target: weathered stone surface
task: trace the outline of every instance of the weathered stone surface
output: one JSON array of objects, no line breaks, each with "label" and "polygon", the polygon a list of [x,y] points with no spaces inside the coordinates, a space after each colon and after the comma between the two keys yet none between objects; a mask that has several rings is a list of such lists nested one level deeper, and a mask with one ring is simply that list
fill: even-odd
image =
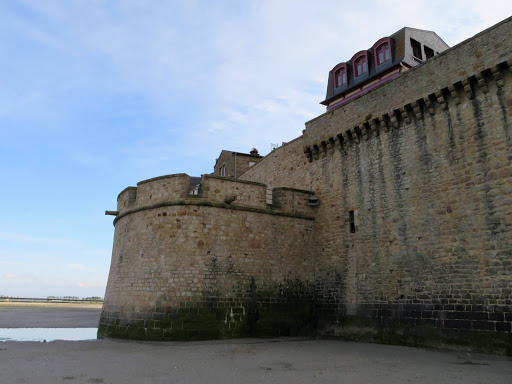
[{"label": "weathered stone surface", "polygon": [[[241,181],[207,175],[203,176],[203,195],[186,197],[184,201],[171,201],[183,197],[183,188],[188,182],[187,174],[141,182],[145,198],[136,200],[129,209],[121,209],[115,221],[116,227],[111,268],[99,330],[99,336],[157,340],[205,339],[247,336],[309,335],[313,329],[314,284],[314,258],[311,254],[314,208],[307,205],[308,191],[294,190],[279,191],[279,206],[265,206],[266,185],[258,183]],[[227,195],[236,198],[231,204],[223,203]],[[125,202],[123,193],[118,200]]]},{"label": "weathered stone surface", "polygon": [[[204,178],[203,195],[194,199],[183,195],[187,175],[155,180],[120,193],[113,257],[99,334],[133,338],[168,339],[220,338],[247,335],[319,334],[333,337],[415,345],[458,348],[512,355],[512,38],[512,19],[507,20],[359,97],[307,123],[304,135],[273,151],[239,177],[250,184],[214,177]],[[320,200],[317,207],[306,204],[312,193]]]},{"label": "weathered stone surface", "polygon": [[[243,179],[264,182],[275,187],[283,186],[313,190],[322,203],[318,208],[313,233],[314,241],[317,312],[319,332],[332,336],[383,342],[465,348],[512,354],[511,318],[512,288],[512,73],[506,62],[512,56],[511,19],[461,44],[386,84],[307,123],[304,135],[287,145],[274,151],[243,175]],[[306,154],[329,137],[344,137],[338,150],[308,161]],[[363,119],[370,125],[368,140],[348,140],[344,134]],[[388,131],[381,129],[386,120],[378,116],[391,109],[399,110],[400,114]],[[463,73],[466,77],[474,73],[480,74],[475,81],[469,79],[470,93],[461,86],[452,87]],[[358,231],[350,233],[349,211],[354,211]],[[470,53],[478,47],[487,49],[485,58],[478,59]],[[431,94],[440,104],[417,100]]]}]

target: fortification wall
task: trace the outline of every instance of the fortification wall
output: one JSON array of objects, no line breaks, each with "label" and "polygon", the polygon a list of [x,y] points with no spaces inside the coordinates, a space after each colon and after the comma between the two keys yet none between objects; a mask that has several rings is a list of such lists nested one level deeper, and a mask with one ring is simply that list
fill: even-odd
[{"label": "fortification wall", "polygon": [[304,154],[304,144],[302,136],[293,140],[272,151],[259,162],[242,174],[238,179],[264,183],[269,187],[273,188],[278,187],[285,187],[303,189],[309,190],[311,185],[308,162]]},{"label": "fortification wall", "polygon": [[[313,329],[314,275],[314,258],[310,255],[314,208],[307,206],[308,193],[303,191],[289,191],[294,200],[285,199],[280,207],[266,206],[264,202],[265,185],[252,182],[240,182],[207,175],[203,176],[203,195],[195,196],[182,194],[190,178],[183,174],[157,178],[138,183],[138,187],[126,189],[119,195],[112,260],[98,336],[160,340],[202,339],[247,336],[271,336],[307,334]],[[235,198],[229,205],[225,198]]]},{"label": "fortification wall", "polygon": [[202,179],[202,193],[204,197],[211,201],[221,202],[224,203],[226,199],[233,200],[230,204],[234,206],[247,206],[259,208],[266,208],[266,203],[265,199],[267,186],[265,184],[253,182],[245,182],[238,180],[222,177],[210,175],[204,175]]},{"label": "fortification wall", "polygon": [[[512,29],[510,19],[393,80],[307,123],[304,136],[295,141],[296,145],[273,152],[241,177],[253,180],[297,187],[303,182],[301,175],[307,175],[308,186],[320,200],[313,234],[316,256],[315,275],[320,333],[344,338],[404,344],[465,348],[498,353],[512,353],[511,325],[512,321],[512,131],[512,76],[510,71],[512,55]],[[351,233],[350,211],[354,213],[356,233]],[[293,167],[298,171],[288,177],[286,170]]]},{"label": "fortification wall", "polygon": [[[510,20],[412,70],[378,89],[308,123],[304,136],[305,143],[311,143],[335,133],[336,140],[326,139],[306,147],[306,155],[310,157],[311,188],[320,199],[315,231],[318,265],[337,271],[341,287],[337,312],[338,322],[325,332],[344,337],[405,344],[465,347],[511,354],[512,294],[512,135],[510,122],[512,117],[511,24]],[[402,113],[396,113],[394,119],[383,116],[355,128],[354,122],[366,114],[375,117],[383,98],[393,109],[403,103]],[[464,80],[452,92],[448,89],[459,80],[463,72],[469,85],[463,86]],[[354,212],[356,233],[350,231],[350,211]],[[421,102],[416,91],[425,92],[426,101]],[[423,81],[430,82],[430,91],[422,88]],[[331,292],[332,282],[326,279],[327,292]],[[446,69],[451,69],[453,78],[447,80]],[[432,98],[438,88],[442,97]]]},{"label": "fortification wall", "polygon": [[[137,188],[127,188],[119,197],[114,250],[100,334],[159,339],[230,337],[245,335],[296,334],[315,327],[323,335],[370,341],[416,345],[459,348],[512,355],[512,40],[512,18],[492,28],[359,97],[307,123],[304,135],[270,153],[241,176],[243,182],[213,177],[203,178],[204,194],[198,197],[183,196],[186,174],[154,181],[172,183],[140,197]],[[263,194],[268,186],[273,188],[273,205],[265,205]],[[315,208],[307,204],[313,191],[321,204]]]}]

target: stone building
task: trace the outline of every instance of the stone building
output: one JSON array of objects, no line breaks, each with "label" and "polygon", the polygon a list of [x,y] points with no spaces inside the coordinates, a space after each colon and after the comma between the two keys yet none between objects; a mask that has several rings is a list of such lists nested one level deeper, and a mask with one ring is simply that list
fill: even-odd
[{"label": "stone building", "polygon": [[222,150],[216,161],[213,174],[224,177],[237,178],[248,169],[261,160],[263,156],[260,156],[256,148],[254,148],[248,153],[244,153]]},{"label": "stone building", "polygon": [[[347,93],[334,93],[337,68],[329,74],[327,112],[306,123],[304,134],[273,151],[235,178],[203,174],[200,194],[190,195],[191,178],[182,173],[143,181],[121,192],[115,214],[115,234],[111,267],[98,334],[102,336],[158,340],[196,339],[253,336],[318,335],[354,340],[461,349],[512,355],[512,17],[451,48],[444,49],[402,30],[402,49],[414,52],[414,41],[419,42],[422,54],[430,47],[435,54],[400,74],[334,106]],[[378,55],[383,41],[395,47],[389,60],[396,61],[397,33],[375,45],[366,55]],[[370,67],[369,82],[381,75]],[[267,190],[272,192],[271,205],[266,200]]]}]

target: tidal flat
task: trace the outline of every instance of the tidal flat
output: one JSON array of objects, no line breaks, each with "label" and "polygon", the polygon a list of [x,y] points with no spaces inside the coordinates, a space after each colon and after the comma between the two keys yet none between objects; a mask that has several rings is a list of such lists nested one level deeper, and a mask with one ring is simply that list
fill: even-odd
[{"label": "tidal flat", "polygon": [[[106,339],[96,340],[39,342],[9,341],[0,343],[0,383],[35,383],[39,384],[70,383],[121,383],[125,384],[194,383],[382,383],[486,383],[512,383],[512,359],[503,357],[455,352],[449,352],[407,347],[346,342],[334,340],[316,340],[297,338],[281,338],[277,339],[246,339],[191,342],[148,342]],[[0,305],[0,329],[15,325],[25,328],[35,325],[64,328],[86,328],[97,323],[101,308],[83,308],[64,306],[10,306]]]}]

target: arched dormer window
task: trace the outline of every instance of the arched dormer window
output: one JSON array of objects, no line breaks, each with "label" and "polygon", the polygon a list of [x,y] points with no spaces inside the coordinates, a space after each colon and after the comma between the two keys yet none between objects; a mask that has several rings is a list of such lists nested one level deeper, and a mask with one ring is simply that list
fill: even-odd
[{"label": "arched dormer window", "polygon": [[374,53],[375,61],[376,66],[380,65],[386,62],[392,58],[391,47],[391,38],[385,37],[376,42],[372,48]]},{"label": "arched dormer window", "polygon": [[354,55],[353,57],[351,61],[352,61],[354,69],[354,77],[358,77],[368,72],[368,70],[367,51],[361,51]]},{"label": "arched dormer window", "polygon": [[347,84],[347,68],[346,63],[339,63],[332,71],[334,75],[334,87],[337,88],[343,85]]},{"label": "arched dormer window", "polygon": [[383,43],[378,47],[376,51],[376,55],[377,65],[379,65],[391,59],[391,57],[390,48],[388,43]]}]

